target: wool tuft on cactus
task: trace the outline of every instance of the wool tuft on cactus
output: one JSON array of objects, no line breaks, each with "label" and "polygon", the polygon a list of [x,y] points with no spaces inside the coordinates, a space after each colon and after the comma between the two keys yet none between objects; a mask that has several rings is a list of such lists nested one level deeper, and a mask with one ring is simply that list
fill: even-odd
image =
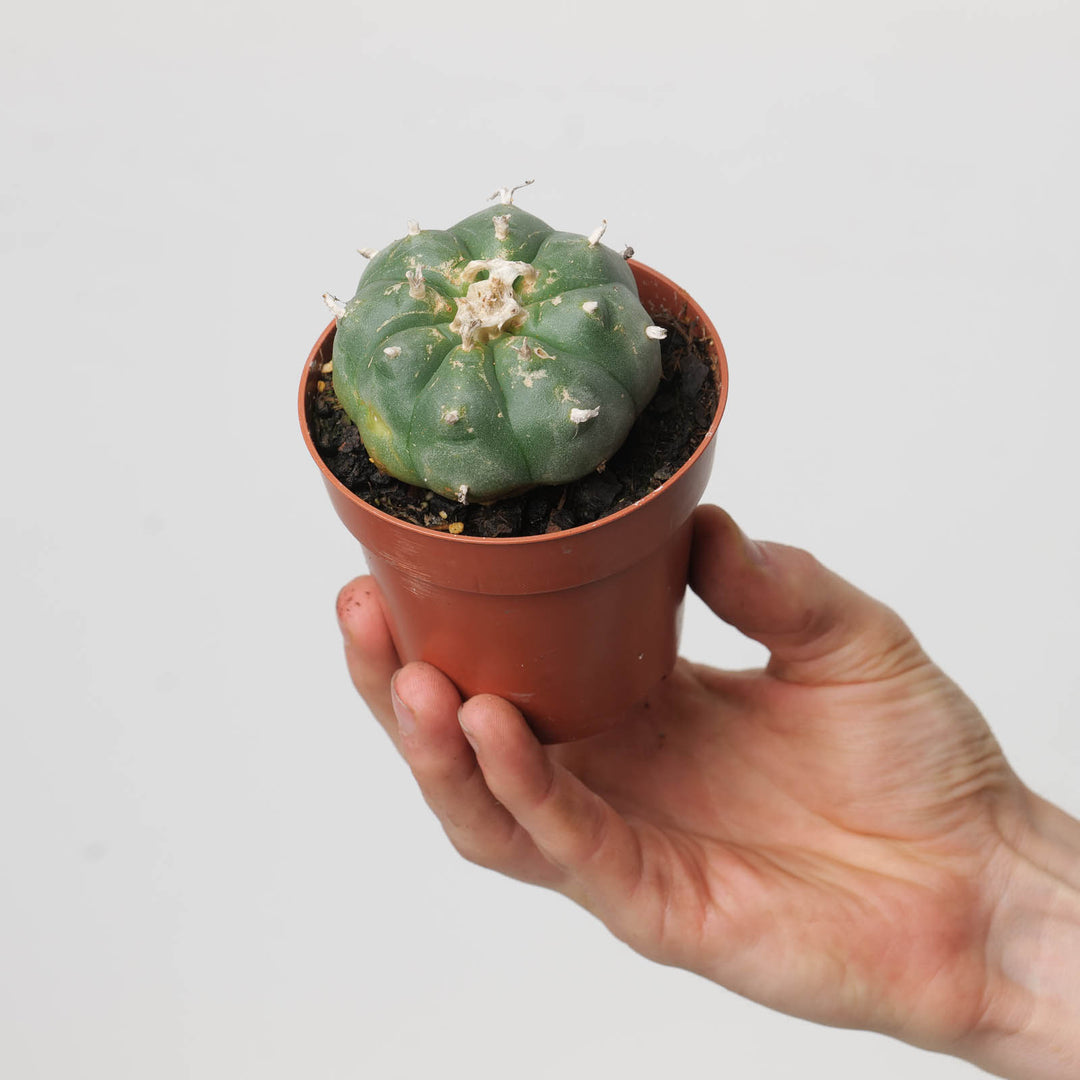
[{"label": "wool tuft on cactus", "polygon": [[370,458],[391,476],[463,502],[487,502],[537,486],[572,482],[602,465],[620,446],[656,390],[661,376],[660,329],[641,305],[634,278],[624,256],[600,244],[603,226],[588,236],[558,231],[512,204],[513,189],[500,189],[502,212],[481,211],[444,230],[428,230],[410,221],[408,234],[380,251],[362,250],[370,260],[350,301],[325,297],[337,321],[333,353],[333,387],[338,400],[357,427]]}]

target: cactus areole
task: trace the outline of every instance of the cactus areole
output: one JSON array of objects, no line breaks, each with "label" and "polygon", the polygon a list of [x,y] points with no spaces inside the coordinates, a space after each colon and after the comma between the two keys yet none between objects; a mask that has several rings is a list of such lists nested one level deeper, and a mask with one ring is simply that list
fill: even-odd
[{"label": "cactus areole", "polygon": [[371,258],[351,301],[326,300],[337,320],[333,356],[333,387],[342,406],[357,426],[368,454],[379,467],[396,478],[464,502],[488,502],[535,486],[572,482],[602,465],[619,447],[656,390],[662,373],[659,340],[663,336],[639,301],[634,277],[623,256],[599,243],[602,227],[589,237],[558,231],[512,204],[510,193],[503,192],[502,212],[480,211],[446,230],[425,230],[413,222],[406,236],[378,252],[361,252]]}]

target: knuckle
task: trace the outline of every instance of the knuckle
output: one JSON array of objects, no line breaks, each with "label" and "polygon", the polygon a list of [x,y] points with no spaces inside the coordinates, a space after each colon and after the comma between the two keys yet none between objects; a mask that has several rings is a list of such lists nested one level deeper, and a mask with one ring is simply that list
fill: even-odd
[{"label": "knuckle", "polygon": [[577,853],[576,861],[582,865],[588,865],[594,862],[604,853],[609,835],[608,820],[605,814],[598,812],[594,812],[588,828],[581,836]]},{"label": "knuckle", "polygon": [[457,854],[466,861],[474,865],[493,870],[498,869],[498,861],[489,845],[479,842],[476,837],[469,836],[467,832],[460,831],[447,824],[445,830],[450,841]]}]

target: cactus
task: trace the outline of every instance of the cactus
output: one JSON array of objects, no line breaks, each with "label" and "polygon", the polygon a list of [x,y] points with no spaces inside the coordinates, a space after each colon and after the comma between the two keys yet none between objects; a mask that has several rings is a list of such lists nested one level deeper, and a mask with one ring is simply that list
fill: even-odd
[{"label": "cactus", "polygon": [[501,189],[502,212],[480,211],[446,230],[427,230],[410,221],[408,235],[380,251],[362,250],[370,260],[351,301],[325,296],[337,322],[333,356],[333,386],[340,403],[357,426],[369,456],[384,471],[402,480],[463,502],[486,502],[536,486],[570,482],[599,467],[617,450],[658,386],[661,370],[659,339],[663,336],[639,302],[635,281],[624,257],[599,243],[607,222],[587,237],[556,230],[512,204],[515,189]]}]

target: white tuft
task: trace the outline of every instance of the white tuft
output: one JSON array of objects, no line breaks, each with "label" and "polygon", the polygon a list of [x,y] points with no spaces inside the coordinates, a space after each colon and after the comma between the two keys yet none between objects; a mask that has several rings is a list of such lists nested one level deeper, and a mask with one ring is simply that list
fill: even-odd
[{"label": "white tuft", "polygon": [[468,486],[469,485],[463,484],[457,489],[457,501],[463,505],[467,504]]},{"label": "white tuft", "polygon": [[498,241],[505,241],[509,234],[509,226],[511,214],[503,214],[492,217],[495,230],[495,236]]},{"label": "white tuft", "polygon": [[512,205],[513,201],[513,196],[516,191],[532,184],[535,180],[531,179],[511,188],[500,188],[489,197],[489,202],[497,198],[500,200],[503,205]]},{"label": "white tuft", "polygon": [[414,269],[406,271],[406,275],[409,285],[409,292],[411,299],[420,300],[425,297],[425,283],[422,267],[418,264]]},{"label": "white tuft", "polygon": [[[527,313],[518,302],[513,287],[518,278],[524,278],[523,288],[530,289],[538,278],[538,271],[531,264],[496,258],[485,260],[472,260],[459,272],[460,280],[469,283],[466,296],[456,299],[457,312],[449,327],[450,331],[460,335],[463,351],[470,351],[475,343],[488,341],[520,323]],[[477,275],[485,271],[490,275],[477,282]]]},{"label": "white tuft", "polygon": [[521,345],[517,349],[516,351],[519,357],[522,362],[527,362],[533,357],[533,351],[526,339],[522,339]]},{"label": "white tuft", "polygon": [[384,348],[383,353],[390,359],[395,359],[401,355],[402,349],[397,346],[391,346]]},{"label": "white tuft", "polygon": [[597,407],[592,409],[587,409],[573,408],[570,412],[570,420],[575,424],[581,424],[598,416],[600,409]]},{"label": "white tuft", "polygon": [[443,422],[452,425],[456,423],[460,420],[461,416],[460,410],[455,408],[455,409],[446,410],[441,413],[441,418]]},{"label": "white tuft", "polygon": [[321,295],[324,302],[336,319],[339,320],[346,314],[346,305],[338,298],[327,292]]},{"label": "white tuft", "polygon": [[596,301],[587,301],[582,304],[582,310],[589,314],[595,313],[598,309],[600,303]]},{"label": "white tuft", "polygon": [[603,219],[600,225],[592,232],[588,238],[588,246],[593,247],[597,245],[606,231],[607,227],[607,220]]},{"label": "white tuft", "polygon": [[356,249],[364,258],[369,260],[378,254],[379,249],[365,247]]},{"label": "white tuft", "polygon": [[409,219],[408,224],[408,236],[415,236],[419,234],[421,230],[419,222],[414,219]]},{"label": "white tuft", "polygon": [[648,338],[655,340],[665,340],[669,332],[662,327],[654,325],[646,326],[645,333]]}]

